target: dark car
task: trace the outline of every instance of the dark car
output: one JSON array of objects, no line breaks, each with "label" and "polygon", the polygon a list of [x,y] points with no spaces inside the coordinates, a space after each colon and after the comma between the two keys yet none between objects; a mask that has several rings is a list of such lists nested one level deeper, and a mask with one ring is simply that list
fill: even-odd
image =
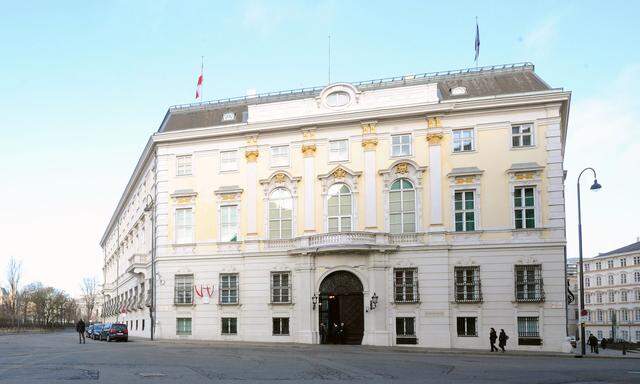
[{"label": "dark car", "polygon": [[94,340],[96,340],[100,338],[100,335],[103,324],[99,323],[98,324],[94,324],[92,327],[90,338],[91,338]]},{"label": "dark car", "polygon": [[86,337],[87,337],[91,338],[92,330],[94,326],[94,324],[90,325],[85,328],[85,333]]},{"label": "dark car", "polygon": [[114,341],[128,341],[128,332],[127,325],[122,323],[105,323],[101,330],[100,336],[100,340],[106,340],[107,342]]}]

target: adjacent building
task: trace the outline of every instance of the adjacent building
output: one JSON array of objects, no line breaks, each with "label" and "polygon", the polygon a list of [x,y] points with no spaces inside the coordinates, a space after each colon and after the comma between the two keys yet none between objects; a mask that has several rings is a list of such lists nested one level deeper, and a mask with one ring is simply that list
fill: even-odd
[{"label": "adjacent building", "polygon": [[[406,344],[442,348],[487,348],[490,327],[507,331],[510,348],[559,351],[566,335],[565,227],[563,161],[571,93],[546,84],[527,63],[345,83],[171,107],[158,129],[149,139],[102,238],[104,253],[104,320],[128,322],[131,335],[150,336],[151,315],[155,314],[154,337],[166,339],[189,339],[384,345]],[[339,323],[345,323],[342,341],[333,331]]]},{"label": "adjacent building", "polygon": [[640,342],[640,240],[634,243],[609,252],[603,253],[584,262],[585,307],[588,311],[588,322],[586,326],[587,335],[592,334],[596,335],[598,339],[609,338],[634,342]]}]

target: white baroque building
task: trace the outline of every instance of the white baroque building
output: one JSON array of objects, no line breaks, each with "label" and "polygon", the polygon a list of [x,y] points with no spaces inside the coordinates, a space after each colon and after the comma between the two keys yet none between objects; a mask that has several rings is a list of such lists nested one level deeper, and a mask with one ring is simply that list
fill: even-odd
[{"label": "white baroque building", "polygon": [[[549,86],[535,74],[533,65],[524,63],[325,86],[171,107],[156,133],[152,134],[103,236],[105,321],[127,321],[131,335],[149,337],[153,323],[155,338],[387,345],[405,344],[449,348],[488,348],[489,327],[508,332],[510,349],[559,351],[566,335],[564,181],[563,158],[571,93]],[[344,323],[343,341],[334,334],[333,324]],[[329,330],[322,338],[321,323]]]},{"label": "white baroque building", "polygon": [[604,253],[584,261],[585,308],[588,312],[588,321],[585,325],[587,336],[594,334],[599,340],[606,338],[640,343],[640,240],[636,242],[609,252]]}]

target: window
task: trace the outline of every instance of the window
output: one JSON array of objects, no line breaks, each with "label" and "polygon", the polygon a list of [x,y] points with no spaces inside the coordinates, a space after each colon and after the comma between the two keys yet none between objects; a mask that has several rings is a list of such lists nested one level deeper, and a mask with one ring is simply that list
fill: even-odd
[{"label": "window", "polygon": [[636,283],[640,283],[640,271],[635,271],[634,274],[634,282]]},{"label": "window", "polygon": [[277,146],[271,147],[270,151],[271,155],[271,166],[289,166],[289,148],[288,144],[283,146]]},{"label": "window", "polygon": [[453,130],[453,152],[466,152],[474,150],[474,129],[466,129],[462,130]]},{"label": "window", "polygon": [[273,335],[289,335],[289,318],[274,318],[272,319],[273,329]]},{"label": "window", "polygon": [[328,232],[343,232],[352,230],[352,198],[351,191],[346,184],[339,183],[331,186],[328,192]]},{"label": "window", "polygon": [[135,320],[135,329],[138,330],[139,320]]},{"label": "window", "polygon": [[635,292],[635,299],[636,301],[640,301],[640,289],[636,289]]},{"label": "window", "polygon": [[601,276],[597,276],[596,279],[596,284],[597,286],[601,286],[602,282]]},{"label": "window", "polygon": [[521,339],[534,338],[539,338],[539,321],[538,317],[518,317],[517,321],[518,325],[518,330],[519,344],[523,345],[530,344]]},{"label": "window", "polygon": [[277,188],[271,193],[269,201],[269,239],[290,239],[292,236],[292,206],[293,206],[291,194],[289,191],[283,188]]},{"label": "window", "polygon": [[617,321],[616,318],[616,311],[612,309],[610,309],[609,312],[609,321],[613,323]]},{"label": "window", "polygon": [[535,196],[534,198],[535,187],[516,187],[514,190],[514,204],[515,226],[516,229],[531,228],[535,228]]},{"label": "window", "polygon": [[459,337],[470,336],[477,336],[477,332],[476,328],[477,318],[475,317],[457,317],[457,334]]},{"label": "window", "polygon": [[603,338],[603,334],[602,330],[599,330],[598,329],[597,334],[598,339],[602,339]]},{"label": "window", "polygon": [[192,319],[190,318],[177,318],[176,325],[176,334],[179,335],[191,335],[192,331]]},{"label": "window", "polygon": [[591,278],[587,277],[585,279],[585,285],[586,287],[590,287],[590,279]]},{"label": "window", "polygon": [[327,106],[332,107],[340,107],[349,104],[351,98],[349,93],[344,91],[337,91],[333,92],[326,96],[325,103],[326,101]]},{"label": "window", "polygon": [[542,283],[542,269],[541,265],[515,265],[516,282],[515,286],[516,292],[516,301],[542,301],[544,298]]},{"label": "window", "polygon": [[626,262],[626,258],[622,258],[618,261],[620,261],[620,267],[626,267],[627,263]]},{"label": "window", "polygon": [[603,302],[602,295],[602,294],[603,293],[600,292],[596,293],[597,304],[598,302],[599,304]]},{"label": "window", "polygon": [[409,268],[405,268],[401,269],[394,269],[395,302],[402,303],[419,302],[418,287],[418,274],[417,269]]},{"label": "window", "polygon": [[627,276],[626,273],[621,273],[620,278],[620,283],[622,284],[626,284],[627,280]]},{"label": "window", "polygon": [[608,285],[614,285],[614,276],[612,275],[608,275],[607,280],[608,278]]},{"label": "window", "polygon": [[416,344],[417,342],[415,332],[415,317],[396,317],[396,337],[397,335],[396,344]]},{"label": "window", "polygon": [[192,156],[190,155],[186,155],[184,156],[177,156],[176,159],[176,176],[184,176],[191,175],[192,173]]},{"label": "window", "polygon": [[475,212],[474,191],[459,191],[454,194],[455,231],[475,231]]},{"label": "window", "polygon": [[621,318],[623,322],[628,322],[629,320],[629,314],[627,309],[621,309]]},{"label": "window", "polygon": [[587,293],[585,296],[585,302],[586,304],[590,304],[591,302],[591,294]]},{"label": "window", "polygon": [[238,169],[237,150],[232,150],[228,151],[220,151],[220,171],[234,171]]},{"label": "window", "polygon": [[395,234],[404,233],[412,233],[416,231],[416,226],[415,207],[416,203],[415,198],[415,190],[412,183],[406,179],[398,179],[390,186],[389,198],[390,232]]},{"label": "window", "polygon": [[220,241],[225,242],[234,242],[238,240],[238,205],[224,205],[220,207]]},{"label": "window", "polygon": [[146,330],[145,329],[145,319],[142,319],[141,328],[142,331]]},{"label": "window", "polygon": [[602,310],[597,310],[596,315],[597,313],[597,317],[596,317],[598,322],[601,323],[604,321],[604,315]]},{"label": "window", "polygon": [[454,267],[455,281],[455,298],[456,302],[476,302],[481,301],[481,292],[479,272],[479,267]]},{"label": "window", "polygon": [[223,317],[221,320],[222,328],[221,333],[224,335],[236,335],[237,333],[237,318],[227,318]]},{"label": "window", "polygon": [[584,263],[584,270],[588,272],[589,270],[590,272],[590,264],[586,263],[585,265]]},{"label": "window", "polygon": [[391,136],[392,140],[392,156],[407,156],[411,155],[411,134],[404,134],[402,135],[395,135]]},{"label": "window", "polygon": [[614,268],[614,260],[608,260],[607,263],[607,265],[609,269]]},{"label": "window", "polygon": [[633,259],[633,264],[636,265],[640,265],[640,256],[634,256]]},{"label": "window", "polygon": [[615,301],[615,293],[614,291],[610,291],[609,293],[608,291],[608,298],[610,303],[614,303]]},{"label": "window", "polygon": [[596,262],[596,270],[598,270],[602,269],[601,266],[601,262]]},{"label": "window", "polygon": [[349,158],[349,142],[346,138],[342,140],[335,140],[329,141],[329,161],[347,161]]},{"label": "window", "polygon": [[236,117],[234,112],[225,112],[222,117],[222,121],[225,122],[230,121],[234,121]]},{"label": "window", "polygon": [[529,123],[527,124],[512,125],[512,147],[527,147],[533,145],[533,124]]},{"label": "window", "polygon": [[621,333],[621,338],[626,341],[629,341],[629,331],[627,330],[622,330]]},{"label": "window", "polygon": [[291,303],[291,287],[290,272],[271,272],[271,303]]},{"label": "window", "polygon": [[220,303],[223,304],[237,304],[239,300],[238,299],[239,288],[238,285],[238,274],[220,274],[220,289],[219,287]]},{"label": "window", "polygon": [[193,275],[175,275],[175,291],[174,300],[175,304],[193,304]]},{"label": "window", "polygon": [[[635,312],[635,320],[636,322],[640,322],[640,309],[636,309]],[[640,339],[638,340],[639,342],[640,340]]]},{"label": "window", "polygon": [[187,243],[191,243],[194,241],[193,214],[193,210],[190,208],[180,208],[175,210],[176,232],[176,243],[181,244]]}]

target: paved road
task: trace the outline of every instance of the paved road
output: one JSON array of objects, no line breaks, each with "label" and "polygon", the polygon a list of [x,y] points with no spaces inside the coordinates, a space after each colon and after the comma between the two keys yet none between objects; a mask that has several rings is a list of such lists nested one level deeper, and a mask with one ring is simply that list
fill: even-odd
[{"label": "paved road", "polygon": [[77,383],[228,383],[240,382],[244,383],[279,382],[285,380],[292,383],[321,383],[344,382],[380,383],[551,383],[640,383],[640,359],[577,359],[570,357],[513,356],[506,355],[456,355],[397,351],[391,349],[350,346],[268,345],[225,344],[157,343],[143,341],[124,343],[111,343],[88,340],[86,345],[78,345],[73,332],[39,335],[16,335],[0,336],[0,383],[48,383],[70,381]]}]

